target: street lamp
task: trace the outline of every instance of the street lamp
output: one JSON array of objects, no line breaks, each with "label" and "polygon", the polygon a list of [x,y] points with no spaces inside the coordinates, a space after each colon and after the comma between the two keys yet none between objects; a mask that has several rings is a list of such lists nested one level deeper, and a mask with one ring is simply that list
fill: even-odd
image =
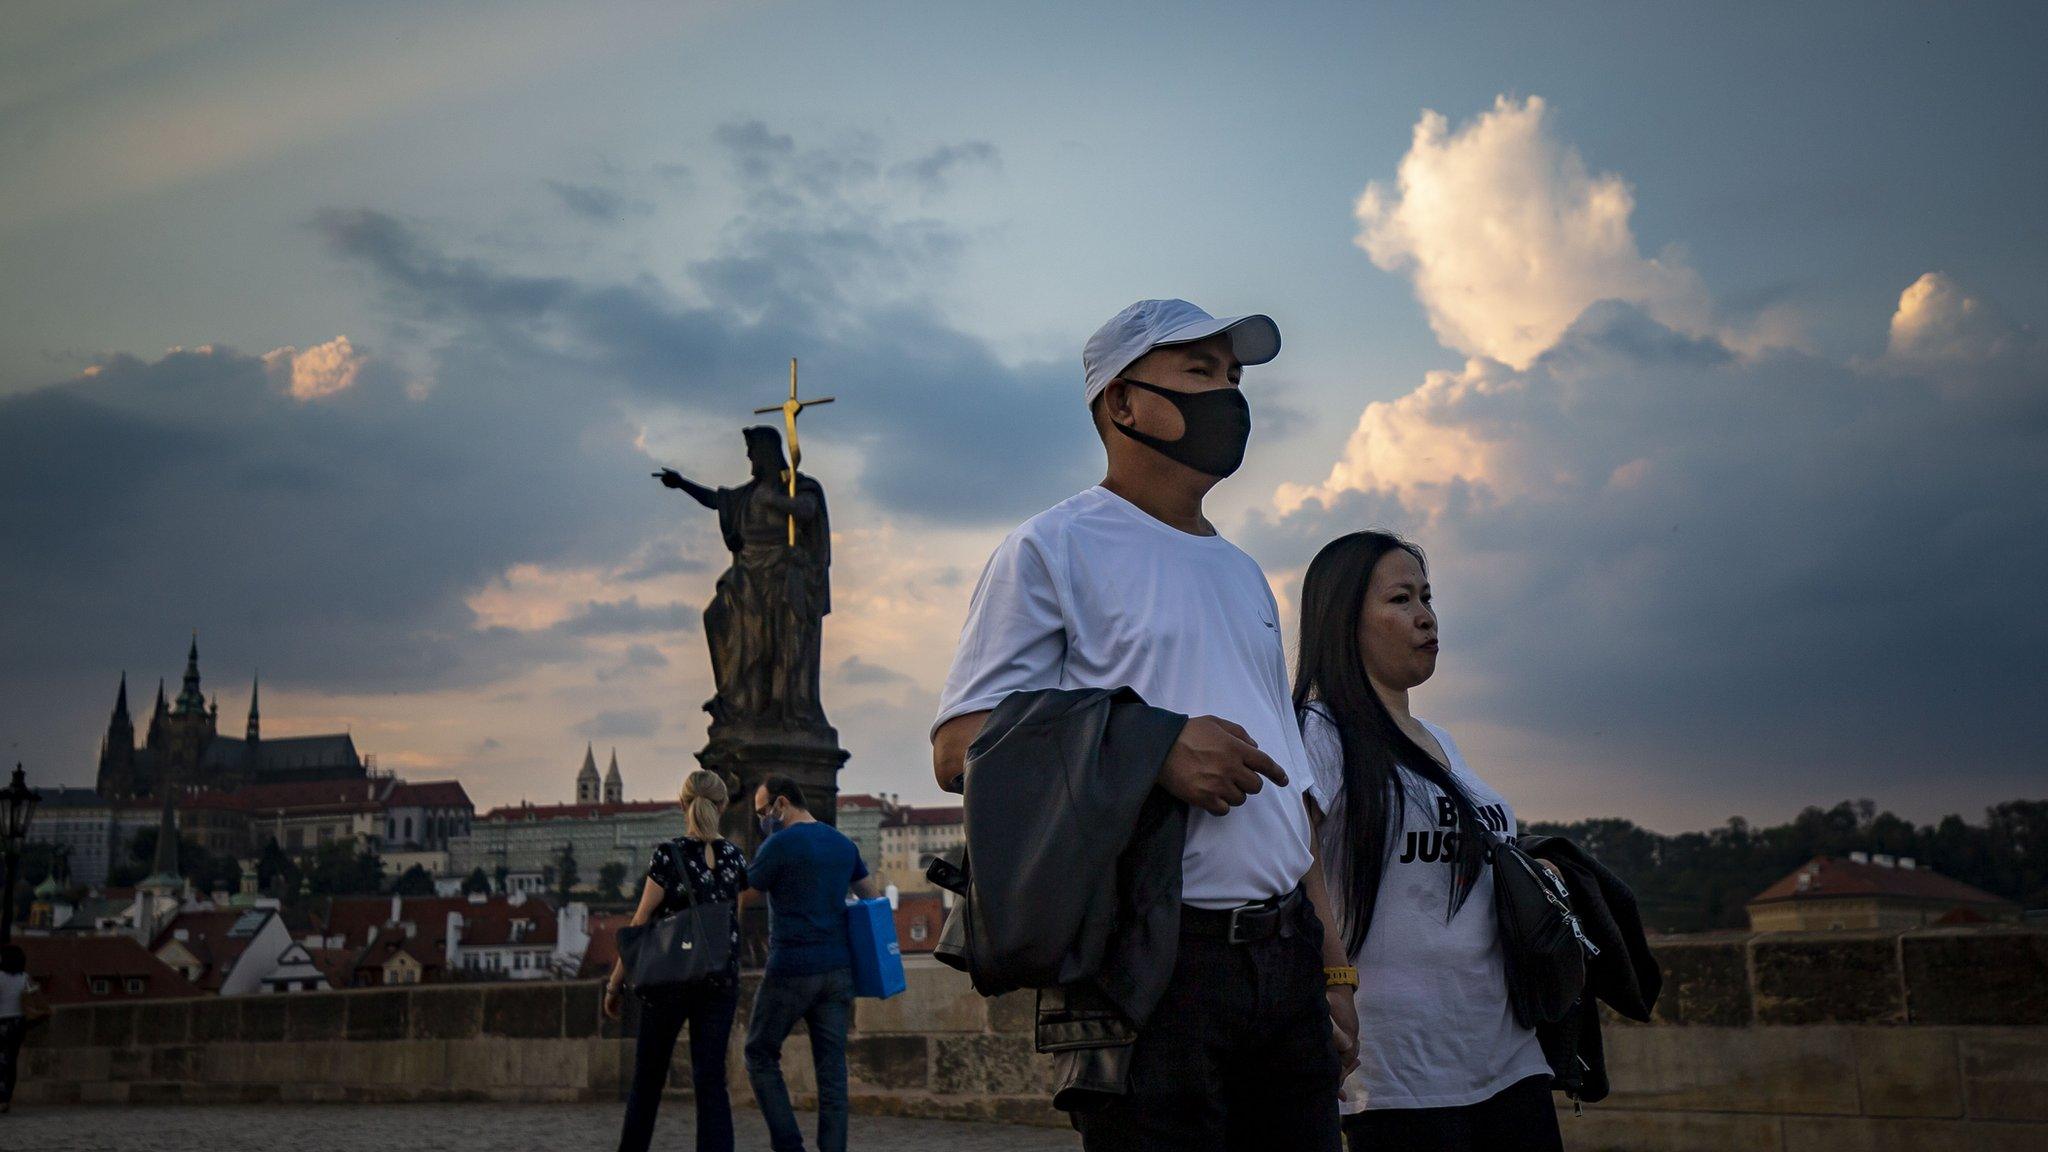
[{"label": "street lamp", "polygon": [[36,804],[41,800],[40,794],[26,787],[23,767],[18,763],[8,787],[0,792],[0,838],[4,838],[4,844],[0,844],[5,860],[4,893],[0,893],[0,945],[10,941],[14,912],[14,893],[20,852],[24,844]]}]

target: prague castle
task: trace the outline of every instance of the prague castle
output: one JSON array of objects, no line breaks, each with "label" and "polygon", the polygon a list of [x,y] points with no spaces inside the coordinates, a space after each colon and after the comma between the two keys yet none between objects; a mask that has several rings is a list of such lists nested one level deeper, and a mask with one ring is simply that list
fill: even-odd
[{"label": "prague castle", "polygon": [[218,698],[210,705],[201,691],[196,636],[190,648],[180,694],[167,704],[161,680],[144,740],[138,745],[128,708],[125,672],[100,753],[96,789],[100,798],[111,801],[153,798],[164,781],[173,781],[181,790],[226,792],[252,785],[292,782],[361,779],[367,776],[364,763],[348,733],[264,739],[260,734],[258,691],[254,681],[244,737],[222,736],[218,731]]}]

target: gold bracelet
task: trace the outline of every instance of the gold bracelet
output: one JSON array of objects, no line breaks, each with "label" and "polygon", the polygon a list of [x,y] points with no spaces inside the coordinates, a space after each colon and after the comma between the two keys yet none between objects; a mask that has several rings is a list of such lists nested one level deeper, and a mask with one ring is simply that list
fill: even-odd
[{"label": "gold bracelet", "polygon": [[1331,966],[1324,969],[1326,981],[1326,987],[1346,986],[1356,988],[1359,983],[1358,971],[1355,967],[1347,966]]}]

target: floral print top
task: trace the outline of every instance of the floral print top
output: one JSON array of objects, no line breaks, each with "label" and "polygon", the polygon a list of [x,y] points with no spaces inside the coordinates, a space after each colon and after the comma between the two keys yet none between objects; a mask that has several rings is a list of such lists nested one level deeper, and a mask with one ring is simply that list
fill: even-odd
[{"label": "floral print top", "polygon": [[700,903],[716,901],[726,903],[731,910],[731,955],[736,959],[741,954],[737,905],[739,894],[745,884],[747,861],[739,846],[721,837],[713,843],[713,863],[705,865],[704,841],[686,836],[659,843],[654,848],[646,876],[664,891],[664,897],[656,912],[657,919],[686,909],[692,896]]}]

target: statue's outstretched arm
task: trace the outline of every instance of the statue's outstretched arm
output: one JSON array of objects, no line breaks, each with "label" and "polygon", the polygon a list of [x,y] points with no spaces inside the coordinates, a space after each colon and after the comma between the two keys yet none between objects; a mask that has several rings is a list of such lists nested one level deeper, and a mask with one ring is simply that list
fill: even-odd
[{"label": "statue's outstretched arm", "polygon": [[718,507],[715,490],[695,483],[671,469],[664,468],[660,472],[652,474],[667,487],[681,489],[701,505],[714,510]]}]

